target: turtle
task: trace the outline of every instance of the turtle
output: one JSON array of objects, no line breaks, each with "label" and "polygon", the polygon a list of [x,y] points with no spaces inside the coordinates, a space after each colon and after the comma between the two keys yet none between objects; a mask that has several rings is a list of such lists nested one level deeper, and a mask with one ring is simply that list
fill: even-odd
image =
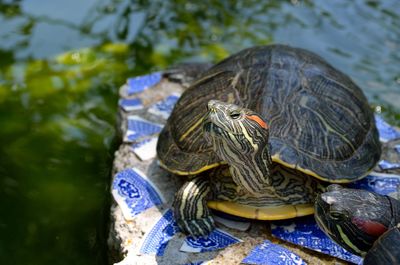
[{"label": "turtle", "polygon": [[182,231],[195,236],[208,234],[215,226],[211,213],[211,209],[246,218],[264,220],[278,220],[313,214],[315,197],[327,183],[346,183],[364,178],[379,160],[381,149],[373,113],[363,92],[348,76],[336,69],[315,53],[304,49],[276,44],[248,48],[230,56],[199,74],[182,94],[161,132],[157,144],[157,154],[160,166],[171,173],[186,176],[186,182],[176,193],[173,205],[175,218]]},{"label": "turtle", "polygon": [[318,195],[315,202],[315,218],[320,228],[334,241],[347,250],[354,254],[364,257],[364,265],[373,265],[378,264],[383,265],[396,264],[400,264],[400,201],[391,197],[364,190],[345,188],[339,185],[335,184],[327,187],[327,192]]}]

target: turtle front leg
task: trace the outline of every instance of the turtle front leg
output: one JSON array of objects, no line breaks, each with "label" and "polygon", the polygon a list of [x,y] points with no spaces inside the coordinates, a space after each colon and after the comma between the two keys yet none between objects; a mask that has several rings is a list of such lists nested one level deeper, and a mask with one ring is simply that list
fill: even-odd
[{"label": "turtle front leg", "polygon": [[209,199],[210,191],[209,181],[203,177],[198,177],[194,178],[184,184],[182,188],[176,193],[173,205],[175,217],[179,226],[184,232],[193,236],[206,235],[210,233],[215,228],[214,222],[207,204],[207,199]]}]

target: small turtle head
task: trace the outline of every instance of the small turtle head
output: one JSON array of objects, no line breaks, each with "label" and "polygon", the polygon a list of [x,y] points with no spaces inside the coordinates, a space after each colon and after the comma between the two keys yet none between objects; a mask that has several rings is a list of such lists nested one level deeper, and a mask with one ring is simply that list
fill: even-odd
[{"label": "small turtle head", "polygon": [[336,184],[328,186],[327,191],[317,196],[315,204],[315,218],[320,228],[337,243],[349,251],[357,255],[364,256],[378,237],[387,230],[390,223],[390,204],[386,197],[364,190],[360,190],[344,188]]},{"label": "small turtle head", "polygon": [[230,104],[215,100],[211,100],[208,104],[208,113],[203,125],[206,138],[213,143],[214,149],[221,159],[223,159],[229,163],[239,162],[237,156],[238,154],[247,155],[257,152],[260,148],[264,148],[268,141],[268,125],[258,114],[248,109],[240,107],[234,104]]},{"label": "small turtle head", "polygon": [[231,169],[232,176],[235,182],[249,192],[255,194],[260,193],[265,186],[269,184],[269,171],[268,167],[271,162],[269,154],[267,149],[269,128],[267,124],[260,115],[248,109],[240,107],[236,105],[213,100],[208,103],[208,112],[203,124],[204,133],[207,140],[212,143],[214,150],[218,156],[232,167],[236,168],[235,173]]}]

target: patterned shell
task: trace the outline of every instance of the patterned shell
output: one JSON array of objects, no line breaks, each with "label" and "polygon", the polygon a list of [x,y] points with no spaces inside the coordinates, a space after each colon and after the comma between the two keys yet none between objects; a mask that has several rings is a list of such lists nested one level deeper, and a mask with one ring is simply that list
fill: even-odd
[{"label": "patterned shell", "polygon": [[202,129],[202,120],[207,110],[208,100],[215,99],[245,107],[261,114],[269,124],[270,132],[270,151],[273,161],[301,171],[323,180],[337,183],[354,181],[364,176],[374,167],[380,156],[380,144],[373,114],[361,89],[346,75],[337,70],[316,54],[302,49],[279,45],[272,45],[247,49],[229,57],[206,71],[180,98],[160,136],[157,151],[161,164],[172,172],[185,175],[198,173],[223,163],[215,154],[210,144],[204,139]]}]

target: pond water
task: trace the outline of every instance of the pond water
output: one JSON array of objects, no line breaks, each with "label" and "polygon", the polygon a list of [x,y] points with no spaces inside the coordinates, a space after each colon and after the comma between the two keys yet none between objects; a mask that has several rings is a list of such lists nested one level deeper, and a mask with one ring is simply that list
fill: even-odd
[{"label": "pond water", "polygon": [[217,61],[238,50],[254,45],[282,43],[305,48],[320,54],[336,67],[350,75],[363,89],[373,106],[393,124],[400,125],[400,4],[398,0],[378,1],[241,1],[228,1],[206,0],[200,4],[177,0],[173,1],[69,0],[25,0],[20,1],[2,0],[0,4],[0,250],[0,264],[107,264],[106,244],[108,219],[110,170],[113,154],[118,142],[115,132],[117,96],[118,88],[127,77],[165,68],[178,62],[195,61]]}]

